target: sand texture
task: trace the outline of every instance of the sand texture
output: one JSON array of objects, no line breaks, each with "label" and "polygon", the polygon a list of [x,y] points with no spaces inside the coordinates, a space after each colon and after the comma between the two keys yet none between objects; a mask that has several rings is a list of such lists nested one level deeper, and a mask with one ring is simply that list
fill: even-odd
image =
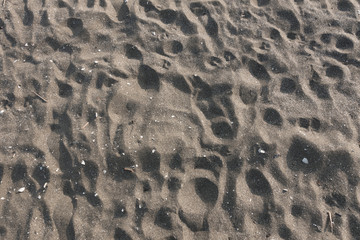
[{"label": "sand texture", "polygon": [[216,240],[259,239],[360,239],[359,139],[360,69],[360,2],[356,0],[230,0],[208,1],[174,0],[0,0],[0,239],[79,239]]}]

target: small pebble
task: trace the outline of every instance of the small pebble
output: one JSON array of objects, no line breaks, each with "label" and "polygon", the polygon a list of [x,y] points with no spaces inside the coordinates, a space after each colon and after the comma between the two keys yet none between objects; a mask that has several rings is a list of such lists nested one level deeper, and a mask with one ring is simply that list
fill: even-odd
[{"label": "small pebble", "polygon": [[303,158],[302,161],[304,164],[309,164],[309,162],[307,158]]},{"label": "small pebble", "polygon": [[25,191],[25,187],[21,187],[23,188],[18,189],[18,193],[21,193]]},{"label": "small pebble", "polygon": [[265,150],[259,149],[258,148],[258,152],[264,154],[265,152]]},{"label": "small pebble", "polygon": [[85,165],[85,161],[83,159],[81,163],[83,165]]}]

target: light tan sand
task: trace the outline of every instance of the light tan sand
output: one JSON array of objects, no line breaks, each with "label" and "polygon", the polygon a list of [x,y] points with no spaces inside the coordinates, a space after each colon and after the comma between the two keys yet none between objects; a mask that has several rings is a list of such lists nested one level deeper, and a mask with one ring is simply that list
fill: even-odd
[{"label": "light tan sand", "polygon": [[360,4],[355,0],[231,0],[209,1],[171,0],[110,0],[41,0],[6,0],[0,8],[0,180],[0,239],[7,239],[205,239],[360,239],[359,140],[359,72]]}]

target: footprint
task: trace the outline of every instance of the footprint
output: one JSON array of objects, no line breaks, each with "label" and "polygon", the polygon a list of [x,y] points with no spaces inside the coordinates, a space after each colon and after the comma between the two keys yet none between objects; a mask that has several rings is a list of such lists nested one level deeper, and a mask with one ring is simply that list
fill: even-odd
[{"label": "footprint", "polygon": [[96,163],[92,161],[88,160],[83,162],[85,162],[84,168],[83,166],[85,176],[89,179],[90,182],[92,187],[95,187],[96,182],[99,175],[99,169]]},{"label": "footprint", "polygon": [[211,128],[213,132],[216,137],[226,139],[230,139],[234,137],[234,133],[232,128],[229,123],[228,123],[224,121],[220,121],[222,122],[212,122],[211,124]]},{"label": "footprint", "polygon": [[164,9],[166,10],[161,10],[159,13],[160,20],[164,23],[167,24],[171,24],[175,22],[177,17],[177,12],[173,10],[169,9]]},{"label": "footprint", "polygon": [[[137,229],[138,232],[142,232],[142,221],[145,214],[148,210],[146,203],[143,201],[139,201],[141,200],[136,199],[135,208],[135,222]],[[122,237],[121,239],[123,239]]]},{"label": "footprint", "polygon": [[14,93],[8,93],[7,95],[6,93],[6,98],[8,99],[5,99],[1,100],[1,102],[4,108],[9,107],[9,108],[13,107],[14,104],[16,99]]},{"label": "footprint", "polygon": [[180,25],[180,30],[186,35],[193,35],[198,33],[197,29],[196,24],[191,22],[186,16],[184,13],[180,12],[178,15],[178,17],[176,23],[179,27]]},{"label": "footprint", "polygon": [[331,99],[330,94],[328,88],[328,86],[324,84],[322,84],[316,81],[312,80],[310,80],[309,83],[310,89],[314,92],[315,92],[318,98],[323,99],[327,99],[325,100]]},{"label": "footprint", "polygon": [[130,16],[130,12],[129,8],[126,3],[126,2],[122,4],[117,14],[117,18],[120,22],[121,21],[129,20]]},{"label": "footprint", "polygon": [[143,148],[139,153],[139,158],[141,162],[142,166],[142,170],[145,172],[158,172],[160,168],[160,153],[150,148]]},{"label": "footprint", "polygon": [[229,51],[224,51],[224,59],[228,62],[236,59],[235,55],[231,52]]},{"label": "footprint", "polygon": [[188,83],[182,75],[178,74],[174,75],[170,75],[166,76],[167,81],[168,81],[177,89],[184,93],[189,94],[191,93],[191,91],[190,87]]},{"label": "footprint", "polygon": [[308,141],[304,139],[298,137],[294,137],[288,151],[286,158],[288,167],[293,171],[301,171],[307,173],[315,172],[321,169],[323,165],[323,154],[315,145]]},{"label": "footprint", "polygon": [[282,118],[279,113],[278,111],[273,108],[267,108],[265,110],[263,118],[265,122],[272,125],[281,127],[283,122]]},{"label": "footprint", "polygon": [[7,229],[3,226],[0,226],[0,235],[1,237],[5,237],[7,233]]},{"label": "footprint", "polygon": [[158,11],[154,5],[153,5],[151,1],[147,0],[140,0],[139,2],[140,6],[144,7],[144,11],[146,12],[153,11]]},{"label": "footprint", "polygon": [[81,19],[75,18],[70,18],[67,20],[67,24],[68,28],[70,28],[73,33],[74,36],[76,36],[80,34],[84,29],[83,25],[83,21]]},{"label": "footprint", "polygon": [[327,204],[332,207],[342,208],[343,209],[345,208],[347,204],[346,197],[343,195],[339,193],[334,192],[330,195],[327,195],[324,199],[326,204]]},{"label": "footprint", "polygon": [[350,230],[351,235],[355,238],[353,239],[358,239],[358,238],[360,235],[360,223],[359,219],[352,214],[349,214],[348,218],[349,224],[348,226]]},{"label": "footprint", "polygon": [[280,91],[283,93],[291,94],[292,93],[296,90],[296,83],[293,79],[289,78],[284,78],[281,80],[281,84]]},{"label": "footprint", "polygon": [[167,185],[169,190],[173,192],[176,192],[180,190],[181,186],[181,182],[178,178],[174,177],[170,177],[172,178],[169,178],[168,183]]},{"label": "footprint", "polygon": [[132,160],[128,154],[117,156],[110,154],[107,155],[106,159],[107,167],[109,172],[114,179],[115,180],[119,182],[123,180],[129,180],[134,178],[134,174],[133,174],[129,171],[127,171],[123,168],[128,168],[134,165],[134,161]]},{"label": "footprint", "polygon": [[270,0],[257,0],[257,5],[260,7],[268,5],[270,2]]},{"label": "footprint", "polygon": [[321,124],[320,120],[316,118],[312,118],[311,121],[311,127],[316,131],[318,131],[320,129],[321,125]]},{"label": "footprint", "polygon": [[44,27],[46,27],[50,26],[50,23],[48,15],[47,10],[44,10],[42,15],[41,16],[40,25]]},{"label": "footprint", "polygon": [[249,72],[257,79],[260,81],[262,81],[266,82],[270,81],[270,76],[267,71],[265,67],[257,62],[253,60],[250,60],[248,63]]},{"label": "footprint", "polygon": [[180,169],[178,170],[183,170],[182,164],[183,162],[183,160],[179,153],[177,153],[171,158],[169,166],[171,169],[175,170]]},{"label": "footprint", "polygon": [[120,203],[116,203],[115,205],[114,212],[114,218],[124,218],[128,216],[128,214],[124,205]]},{"label": "footprint", "polygon": [[355,46],[354,45],[353,41],[346,37],[342,36],[341,36],[337,39],[335,47],[342,50],[351,49]]},{"label": "footprint", "polygon": [[217,23],[212,17],[208,16],[208,20],[206,25],[205,28],[206,31],[210,37],[217,37],[218,35],[218,25]]},{"label": "footprint", "polygon": [[213,172],[214,176],[218,179],[220,174],[219,173],[223,165],[221,159],[218,157],[214,155],[215,156],[205,157],[198,157],[195,162],[194,168],[197,169],[204,169]]},{"label": "footprint", "polygon": [[338,10],[343,11],[354,11],[354,5],[350,2],[347,0],[339,0],[337,6]]},{"label": "footprint", "polygon": [[211,55],[209,62],[210,65],[216,67],[220,68],[221,66],[222,68],[222,60],[219,58],[212,56]]},{"label": "footprint", "polygon": [[33,24],[34,16],[33,12],[28,8],[28,4],[27,1],[23,1],[25,2],[24,10],[24,14],[23,21],[24,26],[31,26]]},{"label": "footprint", "polygon": [[281,40],[282,38],[279,31],[276,29],[272,29],[270,33],[270,38],[276,40]]},{"label": "footprint", "polygon": [[197,194],[203,202],[208,203],[214,206],[218,198],[218,194],[219,194],[217,185],[216,185],[212,182],[206,178],[196,178],[195,181],[195,190]]},{"label": "footprint", "polygon": [[140,52],[136,46],[130,44],[126,44],[125,47],[125,52],[126,52],[125,54],[127,58],[132,59],[142,60],[143,57],[141,52]]},{"label": "footprint", "polygon": [[198,17],[204,16],[208,14],[209,12],[208,10],[202,3],[198,2],[194,2],[190,4],[190,9],[193,14],[194,14]]},{"label": "footprint", "polygon": [[115,231],[114,236],[114,240],[132,240],[132,239],[124,230],[120,228],[116,228]]},{"label": "footprint", "polygon": [[293,235],[291,231],[285,224],[281,224],[278,228],[278,232],[279,236],[283,239],[293,239]]},{"label": "footprint", "polygon": [[297,204],[295,204],[291,206],[291,215],[293,215],[293,216],[298,218],[303,216],[305,213],[305,207],[301,205]]},{"label": "footprint", "polygon": [[165,207],[161,207],[159,211],[156,214],[154,224],[166,230],[171,230],[173,229],[173,225],[171,215],[171,209]]},{"label": "footprint", "polygon": [[280,18],[284,19],[289,22],[290,26],[290,31],[299,31],[300,29],[300,23],[298,19],[296,17],[294,13],[290,10],[280,10],[282,11],[278,11],[277,14]]},{"label": "footprint", "polygon": [[24,180],[27,176],[27,169],[26,165],[19,163],[17,163],[13,168],[11,175],[11,178],[14,183],[20,181],[20,180]]},{"label": "footprint", "polygon": [[342,71],[341,67],[334,65],[329,66],[326,70],[326,75],[327,77],[336,78],[342,79],[344,76],[343,69]]},{"label": "footprint", "polygon": [[50,172],[48,168],[43,164],[40,163],[35,167],[33,171],[32,176],[39,184],[41,187],[42,189],[44,185],[44,184],[50,182]]},{"label": "footprint", "polygon": [[325,33],[321,35],[320,40],[324,43],[329,44],[331,41],[331,37],[333,36],[329,33]]},{"label": "footprint", "polygon": [[0,182],[1,184],[4,173],[4,165],[2,164],[0,164]]},{"label": "footprint", "polygon": [[270,184],[262,172],[256,169],[250,169],[246,174],[246,181],[249,188],[253,194],[263,196],[267,196],[272,194],[272,190]]},{"label": "footprint", "polygon": [[174,57],[175,56],[183,51],[183,46],[181,42],[176,40],[171,40],[173,41],[168,41],[164,42],[162,49],[163,51],[166,55]]},{"label": "footprint", "polygon": [[304,118],[300,118],[299,121],[299,126],[303,128],[308,129],[310,125],[310,123],[309,119]]},{"label": "footprint", "polygon": [[138,78],[138,82],[141,88],[145,90],[153,89],[154,90],[159,91],[160,86],[160,82],[158,74],[156,71],[147,65],[140,65],[139,70]]},{"label": "footprint", "polygon": [[59,96],[65,98],[71,97],[73,94],[73,89],[71,85],[64,83],[59,82],[61,81],[57,81],[58,86],[59,90]]}]

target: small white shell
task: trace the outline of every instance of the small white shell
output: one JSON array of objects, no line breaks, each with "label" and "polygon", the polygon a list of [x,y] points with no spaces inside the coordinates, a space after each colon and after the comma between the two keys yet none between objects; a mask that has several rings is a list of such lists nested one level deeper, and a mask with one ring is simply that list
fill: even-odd
[{"label": "small white shell", "polygon": [[302,161],[304,164],[309,164],[309,162],[307,158],[303,158]]}]

